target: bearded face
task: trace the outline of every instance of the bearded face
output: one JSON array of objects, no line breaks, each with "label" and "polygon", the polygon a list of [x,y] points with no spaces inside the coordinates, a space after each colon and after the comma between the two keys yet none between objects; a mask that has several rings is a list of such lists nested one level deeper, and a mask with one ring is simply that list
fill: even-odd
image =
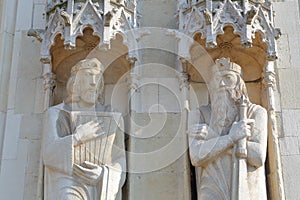
[{"label": "bearded face", "polygon": [[99,84],[100,78],[101,78],[99,73],[97,70],[89,69],[85,69],[77,72],[76,77],[76,79],[73,86],[76,92],[74,96],[77,98],[76,102],[89,107],[94,105],[97,101],[98,96],[98,92],[97,89]]},{"label": "bearded face", "polygon": [[210,96],[211,98],[211,118],[210,127],[219,135],[223,135],[228,134],[233,122],[238,120],[238,112],[237,101],[241,98],[243,91],[240,86],[242,79],[237,73],[229,71],[215,75],[215,84]]}]

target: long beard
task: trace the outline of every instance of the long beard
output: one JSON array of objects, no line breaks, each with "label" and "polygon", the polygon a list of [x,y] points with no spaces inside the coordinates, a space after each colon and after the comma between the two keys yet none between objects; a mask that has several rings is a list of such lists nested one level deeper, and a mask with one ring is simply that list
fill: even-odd
[{"label": "long beard", "polygon": [[212,110],[211,115],[210,127],[214,130],[217,135],[216,136],[224,135],[228,133],[233,123],[234,122],[238,120],[238,109],[235,103],[236,98],[236,94],[231,91],[225,91],[227,92],[222,92],[216,93],[212,95],[211,110]]},{"label": "long beard", "polygon": [[84,92],[81,96],[81,98],[84,102],[89,103],[96,103],[96,96],[95,98],[96,93],[92,90],[88,90]]}]

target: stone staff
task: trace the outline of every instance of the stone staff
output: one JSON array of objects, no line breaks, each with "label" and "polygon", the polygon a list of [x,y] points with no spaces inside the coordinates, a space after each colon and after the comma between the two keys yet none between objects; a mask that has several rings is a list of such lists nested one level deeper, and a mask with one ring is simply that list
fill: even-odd
[{"label": "stone staff", "polygon": [[[234,146],[233,161],[232,183],[231,192],[231,200],[248,200],[250,199],[249,195],[249,191],[247,177],[247,138],[242,138],[244,139],[239,140],[237,144]],[[246,120],[247,118],[248,99],[243,95],[239,101],[240,120]]]}]

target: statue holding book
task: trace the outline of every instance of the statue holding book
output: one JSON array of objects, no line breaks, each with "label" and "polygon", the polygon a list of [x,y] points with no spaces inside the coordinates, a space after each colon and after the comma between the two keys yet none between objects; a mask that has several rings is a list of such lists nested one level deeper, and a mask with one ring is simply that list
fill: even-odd
[{"label": "statue holding book", "polygon": [[121,188],[125,180],[126,161],[125,156],[123,125],[123,119],[120,113],[111,111],[110,107],[102,105],[103,99],[104,84],[103,75],[103,66],[96,58],[81,61],[71,68],[71,74],[66,86],[68,95],[64,102],[58,105],[52,107],[46,112],[44,121],[43,142],[43,160],[45,168],[44,183],[44,199],[49,200],[63,199],[94,200],[105,199],[110,200],[117,199],[121,199]]}]

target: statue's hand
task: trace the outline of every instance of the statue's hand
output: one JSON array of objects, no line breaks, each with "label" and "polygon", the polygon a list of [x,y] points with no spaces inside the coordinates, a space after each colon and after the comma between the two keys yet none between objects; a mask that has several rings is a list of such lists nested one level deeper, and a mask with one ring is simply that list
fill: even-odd
[{"label": "statue's hand", "polygon": [[73,170],[74,175],[75,175],[80,178],[87,184],[92,185],[96,185],[99,181],[101,179],[102,173],[102,167],[99,166],[93,163],[86,161],[81,165],[75,164],[74,163]]},{"label": "statue's hand", "polygon": [[233,123],[229,133],[229,135],[234,142],[237,142],[239,140],[243,139],[243,138],[251,136],[251,130],[254,124],[255,120],[253,119],[246,119],[238,122],[235,122]]},{"label": "statue's hand", "polygon": [[74,135],[78,143],[82,143],[89,140],[93,139],[99,136],[100,135],[96,133],[98,132],[100,128],[100,124],[96,122],[92,121],[91,121],[84,124],[80,125],[76,128],[75,133]]},{"label": "statue's hand", "polygon": [[207,136],[208,132],[208,125],[206,124],[193,124],[191,127],[190,133],[190,137],[192,137],[204,140]]}]

